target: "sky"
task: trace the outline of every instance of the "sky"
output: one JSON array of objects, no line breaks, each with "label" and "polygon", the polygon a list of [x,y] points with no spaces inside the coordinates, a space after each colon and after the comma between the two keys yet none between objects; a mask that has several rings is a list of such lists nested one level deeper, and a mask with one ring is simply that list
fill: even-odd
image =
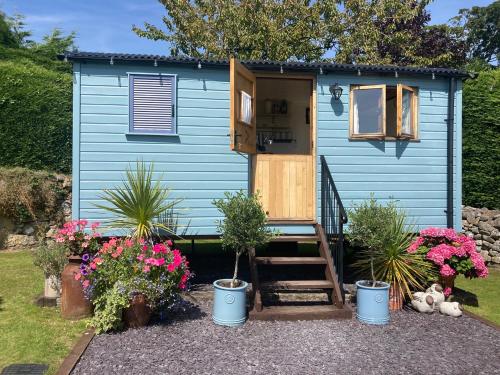
[{"label": "sky", "polygon": [[[38,41],[55,28],[60,28],[66,33],[76,31],[76,45],[80,51],[105,52],[122,52],[152,54],[169,54],[169,48],[165,42],[153,41],[139,37],[131,31],[132,25],[142,26],[145,21],[162,27],[162,17],[165,13],[164,7],[156,0],[0,0],[0,10],[10,15],[17,14],[24,14],[27,28],[33,32],[32,40]],[[457,14],[459,9],[475,6],[485,6],[491,4],[494,0],[435,0],[427,8],[431,14],[431,24],[444,23],[449,19]]]}]

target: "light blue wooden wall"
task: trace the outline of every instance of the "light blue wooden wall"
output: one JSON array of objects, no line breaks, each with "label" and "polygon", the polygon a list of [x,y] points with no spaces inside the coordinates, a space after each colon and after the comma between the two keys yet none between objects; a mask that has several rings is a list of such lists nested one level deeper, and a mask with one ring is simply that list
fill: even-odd
[{"label": "light blue wooden wall", "polygon": [[[95,203],[102,203],[99,198],[103,188],[112,188],[120,184],[125,168],[139,159],[155,163],[158,178],[162,173],[164,185],[172,189],[171,197],[184,199],[181,212],[190,222],[190,232],[195,235],[215,234],[215,223],[218,213],[211,203],[214,198],[221,198],[226,190],[248,189],[248,162],[246,156],[230,151],[228,134],[229,126],[229,71],[225,69],[213,70],[174,66],[156,68],[151,65],[127,65],[116,63],[112,66],[105,64],[80,64],[74,73],[79,75],[74,94],[81,98],[75,97],[75,114],[79,110],[79,131],[75,130],[75,150],[75,159],[80,161],[74,170],[75,180],[74,202],[75,214],[82,218],[101,221],[110,217],[107,213],[95,207]],[[178,75],[177,104],[177,120],[178,136],[148,136],[128,135],[128,75],[132,72],[170,73]]]},{"label": "light blue wooden wall", "polygon": [[[349,207],[370,197],[371,192],[380,202],[385,202],[391,198],[398,200],[399,205],[407,210],[411,221],[421,228],[429,226],[446,227],[447,181],[447,131],[448,79],[425,77],[418,78],[342,75],[327,74],[318,76],[318,137],[317,141],[318,155],[325,155],[335,182],[345,206]],[[396,85],[398,82],[419,88],[419,142],[389,141],[352,141],[348,140],[349,124],[349,85],[354,84],[379,84]],[[461,214],[461,81],[457,89],[455,112],[454,192],[456,229],[460,230]],[[333,100],[328,87],[336,82],[343,88],[343,94],[339,101]]]},{"label": "light blue wooden wall", "polygon": [[[190,234],[206,235],[215,234],[215,222],[219,218],[217,210],[212,206],[212,199],[223,197],[223,192],[248,188],[248,158],[229,150],[229,69],[197,69],[175,65],[155,67],[150,64],[127,64],[116,62],[113,66],[103,63],[75,63],[74,69],[73,192],[73,214],[75,218],[84,218],[94,221],[104,221],[111,216],[95,207],[103,188],[112,188],[120,184],[125,168],[139,160],[154,162],[158,178],[162,173],[164,185],[172,189],[172,197],[184,199],[181,212],[190,223]],[[446,141],[447,81],[443,79],[400,79],[376,77],[362,77],[330,74],[318,77],[318,126],[317,137],[318,155],[325,155],[343,200],[347,206],[367,198],[372,191],[378,199],[385,200],[391,197],[399,200],[401,206],[407,208],[412,219],[420,226],[446,226]],[[350,83],[380,83],[395,84],[399,82],[420,88],[420,142],[412,143],[348,141],[348,88]],[[169,73],[178,75],[177,101],[177,122],[178,136],[141,136],[128,134],[128,72]],[[456,222],[460,223],[461,180],[461,153],[456,153],[455,180]],[[461,131],[461,85],[457,97],[456,146],[460,147]],[[345,90],[339,102],[333,102],[327,86],[337,81]],[[281,230],[296,233],[307,229],[302,227],[288,227]]]}]

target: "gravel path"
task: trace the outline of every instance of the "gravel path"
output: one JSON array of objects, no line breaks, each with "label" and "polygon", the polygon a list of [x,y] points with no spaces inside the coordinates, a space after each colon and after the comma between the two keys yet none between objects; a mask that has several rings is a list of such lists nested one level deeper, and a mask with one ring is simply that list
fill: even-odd
[{"label": "gravel path", "polygon": [[391,314],[391,324],[382,327],[363,325],[355,319],[348,321],[267,322],[249,321],[242,327],[234,329],[217,326],[211,322],[209,301],[201,300],[198,307],[191,305],[183,313],[177,312],[173,320],[147,327],[115,334],[106,334],[95,337],[78,363],[72,374],[287,374],[385,374],[500,374],[500,332],[466,316],[457,319],[434,314],[426,315],[407,310]]}]

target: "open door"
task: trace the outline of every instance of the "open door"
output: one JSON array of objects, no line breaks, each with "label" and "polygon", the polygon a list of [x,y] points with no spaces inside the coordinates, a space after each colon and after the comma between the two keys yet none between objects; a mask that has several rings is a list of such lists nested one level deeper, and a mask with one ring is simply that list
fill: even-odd
[{"label": "open door", "polygon": [[252,154],[256,154],[256,77],[235,58],[231,58],[230,63],[230,144],[231,150],[244,153]]}]

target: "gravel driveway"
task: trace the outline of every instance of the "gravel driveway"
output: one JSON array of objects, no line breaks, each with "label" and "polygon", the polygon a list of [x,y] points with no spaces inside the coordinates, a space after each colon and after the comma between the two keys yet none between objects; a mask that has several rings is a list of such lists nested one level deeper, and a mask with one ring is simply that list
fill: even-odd
[{"label": "gravel driveway", "polygon": [[454,318],[442,316],[437,313],[426,315],[407,310],[391,314],[391,324],[381,327],[364,325],[353,319],[349,321],[331,321],[275,322],[248,321],[243,327],[234,329],[213,325],[210,316],[210,300],[199,300],[199,306],[189,305],[184,312],[177,311],[172,320],[142,329],[130,330],[121,333],[96,336],[91,343],[75,368],[72,374],[284,374],[288,375],[301,374],[500,374],[500,332],[469,317]]}]

